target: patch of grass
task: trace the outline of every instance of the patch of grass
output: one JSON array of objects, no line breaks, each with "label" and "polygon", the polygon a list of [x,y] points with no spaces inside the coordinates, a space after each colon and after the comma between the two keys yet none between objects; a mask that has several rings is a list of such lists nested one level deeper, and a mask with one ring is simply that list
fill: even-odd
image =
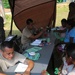
[{"label": "patch of grass", "polygon": [[[6,37],[7,37],[10,31],[11,25],[11,15],[6,15],[6,21],[4,26]],[[13,22],[12,33],[13,35],[17,35],[15,34],[20,35],[21,35],[21,33],[14,23]]]},{"label": "patch of grass", "polygon": [[61,24],[61,19],[66,18],[67,20],[68,13],[69,11],[68,7],[68,3],[65,5],[57,5],[56,18],[56,26],[60,26]]}]

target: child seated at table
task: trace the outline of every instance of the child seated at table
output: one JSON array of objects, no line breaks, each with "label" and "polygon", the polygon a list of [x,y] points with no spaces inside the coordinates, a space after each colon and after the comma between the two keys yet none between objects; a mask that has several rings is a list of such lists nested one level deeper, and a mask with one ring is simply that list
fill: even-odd
[{"label": "child seated at table", "polygon": [[64,17],[61,21],[61,25],[63,26],[61,26],[57,29],[53,31],[56,38],[55,43],[56,44],[59,42],[64,40],[66,29],[66,25],[67,23],[65,18]]},{"label": "child seated at table", "polygon": [[72,69],[68,74],[69,75],[75,75],[75,43],[70,43],[72,44],[69,44],[66,50],[67,50],[67,54],[69,55],[71,62],[72,60],[73,65],[74,65]]},{"label": "child seated at table", "polygon": [[63,52],[64,47],[62,48],[63,43],[64,44],[71,43],[75,43],[75,33],[74,35],[75,31],[75,21],[72,19],[68,19],[70,20],[67,20],[66,30],[66,34],[64,39],[63,42],[60,42],[55,45],[55,48],[60,56],[64,53]]},{"label": "child seated at table", "polygon": [[[75,43],[71,43],[67,44],[65,48],[66,52],[66,56],[64,57],[63,58],[63,64],[59,69],[58,75],[75,75]],[[48,75],[46,70],[43,70],[41,74],[42,75]]]},{"label": "child seated at table", "polygon": [[60,71],[58,75],[61,75],[59,74],[63,75],[67,75],[73,70],[74,66],[73,61],[71,55],[73,55],[73,52],[75,52],[75,44],[74,43],[70,43],[66,45],[65,48],[65,53],[66,55],[62,58],[63,62],[63,63],[60,67],[59,69]]}]

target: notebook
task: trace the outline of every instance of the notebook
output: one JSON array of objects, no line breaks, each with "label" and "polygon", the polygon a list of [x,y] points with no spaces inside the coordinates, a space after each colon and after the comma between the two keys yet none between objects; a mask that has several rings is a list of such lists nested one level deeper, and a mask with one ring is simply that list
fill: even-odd
[{"label": "notebook", "polygon": [[15,71],[16,72],[25,72],[28,66],[28,65],[21,63],[19,63],[16,68]]}]

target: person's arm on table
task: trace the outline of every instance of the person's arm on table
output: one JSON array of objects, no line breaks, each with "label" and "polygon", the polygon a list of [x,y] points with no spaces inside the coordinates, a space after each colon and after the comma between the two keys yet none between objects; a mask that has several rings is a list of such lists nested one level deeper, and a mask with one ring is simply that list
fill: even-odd
[{"label": "person's arm on table", "polygon": [[44,70],[41,72],[41,75],[46,75],[46,72],[48,71]]},{"label": "person's arm on table", "polygon": [[41,75],[51,75],[45,70],[44,69],[41,73]]},{"label": "person's arm on table", "polygon": [[34,62],[31,60],[25,59],[27,60],[23,63],[27,63],[28,64],[28,68],[26,70],[23,74],[24,75],[30,75],[30,72],[34,66]]},{"label": "person's arm on table", "polygon": [[31,39],[36,39],[40,37],[46,30],[46,28],[44,28],[44,29],[40,31],[37,35],[32,35],[28,38]]},{"label": "person's arm on table", "polygon": [[[30,75],[30,72],[28,72],[24,74],[14,74],[17,75]],[[0,73],[0,75],[6,75],[8,74],[2,73]]]}]

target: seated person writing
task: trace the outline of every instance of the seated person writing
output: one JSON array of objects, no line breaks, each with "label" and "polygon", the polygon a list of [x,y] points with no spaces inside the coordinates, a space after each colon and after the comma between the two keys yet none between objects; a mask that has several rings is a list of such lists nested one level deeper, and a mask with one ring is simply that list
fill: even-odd
[{"label": "seated person writing", "polygon": [[[0,75],[6,75],[8,74],[2,73],[0,73]],[[14,74],[17,75],[22,75],[20,74]]]},{"label": "seated person writing", "polygon": [[71,58],[73,65],[74,63],[74,68],[73,66],[71,73],[70,71],[68,75],[75,75],[75,45],[72,46],[72,45],[67,49],[71,51],[69,51],[70,60]]},{"label": "seated person writing", "polygon": [[26,59],[26,57],[21,54],[18,53],[14,51],[14,46],[13,42],[11,42],[5,41],[1,43],[1,47],[0,56],[0,67],[2,71],[3,72],[4,72],[9,68],[15,65],[16,63],[21,62],[28,65],[28,66],[25,72],[24,71],[24,75],[30,75],[30,72],[34,65],[33,61]]},{"label": "seated person writing", "polygon": [[47,29],[42,29],[38,34],[34,35],[33,36],[32,30],[34,29],[33,20],[31,19],[27,19],[26,24],[27,24],[25,28],[23,29],[21,38],[21,42],[23,46],[23,47],[21,48],[26,49],[26,47],[28,47],[31,42],[32,41],[40,37],[46,30]]}]

